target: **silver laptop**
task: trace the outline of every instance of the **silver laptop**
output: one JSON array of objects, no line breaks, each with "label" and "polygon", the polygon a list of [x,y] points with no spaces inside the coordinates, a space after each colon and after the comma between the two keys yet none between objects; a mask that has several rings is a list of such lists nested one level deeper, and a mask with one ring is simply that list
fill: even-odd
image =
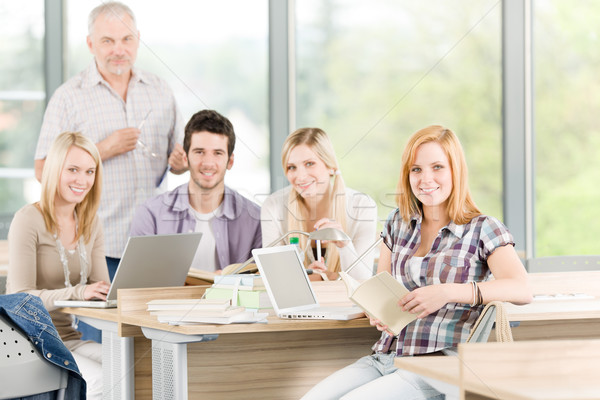
[{"label": "silver laptop", "polygon": [[298,319],[317,319],[348,320],[364,316],[364,312],[358,306],[346,307],[320,307],[304,266],[294,245],[287,245],[253,250],[251,251],[277,316],[281,318]]},{"label": "silver laptop", "polygon": [[177,234],[130,237],[127,243],[105,301],[99,300],[57,300],[54,304],[59,307],[79,307],[112,308],[117,306],[117,290],[124,288],[144,288],[178,286],[184,285],[187,275],[200,241],[202,233],[188,233],[184,234]]}]

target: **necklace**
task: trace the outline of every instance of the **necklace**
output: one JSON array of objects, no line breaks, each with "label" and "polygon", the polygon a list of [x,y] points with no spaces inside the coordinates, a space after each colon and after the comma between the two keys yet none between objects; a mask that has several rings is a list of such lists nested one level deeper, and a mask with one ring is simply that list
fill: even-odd
[{"label": "necklace", "polygon": [[[80,284],[87,284],[87,262],[86,251],[85,246],[83,242],[83,237],[80,237],[77,246],[77,252],[79,256],[80,260]],[[73,286],[70,281],[70,273],[65,249],[57,234],[53,234],[56,241],[59,254],[63,268],[64,275],[65,279],[65,287],[69,288]]]},{"label": "necklace", "polygon": [[[88,266],[86,250],[83,240],[83,236],[80,236],[76,248],[80,261],[80,284],[85,285],[87,282]],[[57,233],[52,236],[54,236],[61,261],[65,280],[65,287],[69,288],[72,287],[68,262],[65,249]],[[78,324],[78,319],[72,315],[72,327],[77,330]],[[77,234],[78,226],[77,216],[75,212],[76,228],[76,232]]]}]

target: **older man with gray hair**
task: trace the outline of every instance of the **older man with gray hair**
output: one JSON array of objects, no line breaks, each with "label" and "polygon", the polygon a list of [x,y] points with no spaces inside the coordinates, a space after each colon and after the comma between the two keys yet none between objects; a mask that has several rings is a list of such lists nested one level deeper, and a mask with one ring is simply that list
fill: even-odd
[{"label": "older man with gray hair", "polygon": [[105,231],[105,248],[110,277],[113,277],[125,246],[135,208],[153,195],[169,168],[173,173],[181,173],[187,170],[182,145],[184,123],[171,90],[163,80],[154,75],[134,68],[140,41],[140,37],[134,14],[128,6],[118,2],[106,2],[95,8],[89,15],[87,45],[94,58],[88,68],[59,87],[51,98],[45,113],[35,155],[36,178],[40,179],[49,146],[57,135],[65,131],[80,131],[95,142],[100,152],[104,167],[104,183],[99,215]]}]

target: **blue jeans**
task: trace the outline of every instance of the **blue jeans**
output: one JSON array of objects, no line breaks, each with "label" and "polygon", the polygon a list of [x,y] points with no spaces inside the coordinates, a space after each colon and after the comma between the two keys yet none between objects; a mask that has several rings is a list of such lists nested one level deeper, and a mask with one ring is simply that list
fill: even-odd
[{"label": "blue jeans", "polygon": [[77,330],[82,333],[81,341],[91,340],[98,343],[102,343],[102,335],[100,330],[78,320]]},{"label": "blue jeans", "polygon": [[[83,322],[79,321],[77,330],[82,333],[81,340],[92,340],[99,343],[102,343],[102,338],[101,331]],[[120,259],[108,257],[106,259],[109,275],[110,281],[112,282],[118,266]]]},{"label": "blue jeans", "polygon": [[395,400],[399,399],[408,400],[437,399],[443,400],[444,396],[426,383],[418,375],[396,368],[394,364],[395,353],[388,354],[375,354],[363,357],[356,362],[334,373],[319,383],[303,396],[302,400],[327,400],[331,399],[356,400],[370,399],[385,400]]},{"label": "blue jeans", "polygon": [[119,258],[105,257],[106,259],[109,276],[111,282],[112,282],[116,273],[120,260]]}]

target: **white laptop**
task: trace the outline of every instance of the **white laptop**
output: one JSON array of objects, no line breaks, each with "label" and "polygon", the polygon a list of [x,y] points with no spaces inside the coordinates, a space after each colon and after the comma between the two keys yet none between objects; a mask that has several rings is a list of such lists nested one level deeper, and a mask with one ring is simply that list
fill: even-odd
[{"label": "white laptop", "polygon": [[117,306],[117,290],[124,288],[144,288],[180,286],[184,285],[187,275],[200,241],[202,233],[188,233],[184,234],[176,234],[129,237],[124,251],[105,301],[99,300],[56,300],[54,304],[59,307],[78,307],[113,308]]},{"label": "white laptop", "polygon": [[346,307],[335,306],[329,307],[320,307],[304,266],[294,245],[286,245],[252,250],[253,256],[274,309],[278,317],[293,319],[316,319],[347,320],[363,317],[364,313],[358,306]]}]

